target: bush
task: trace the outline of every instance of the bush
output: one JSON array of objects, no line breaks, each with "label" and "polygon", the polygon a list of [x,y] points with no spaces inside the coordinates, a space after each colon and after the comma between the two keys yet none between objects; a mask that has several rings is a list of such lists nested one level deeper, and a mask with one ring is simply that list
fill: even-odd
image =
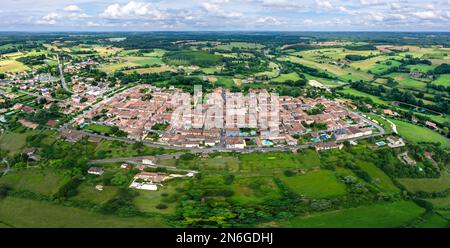
[{"label": "bush", "polygon": [[169,207],[165,204],[161,203],[157,205],[156,208],[162,210],[162,209],[166,209]]},{"label": "bush", "polygon": [[289,170],[285,170],[284,173],[285,176],[287,177],[291,177],[296,175],[297,174],[293,171]]}]

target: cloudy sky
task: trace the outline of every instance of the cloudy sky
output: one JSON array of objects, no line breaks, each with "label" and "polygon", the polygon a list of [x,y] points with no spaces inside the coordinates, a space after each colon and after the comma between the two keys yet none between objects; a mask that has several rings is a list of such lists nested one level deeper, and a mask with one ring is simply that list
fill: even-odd
[{"label": "cloudy sky", "polygon": [[168,1],[156,0],[75,0],[70,1],[52,0],[16,0],[12,1],[2,0],[0,11],[0,31],[142,31],[165,30],[272,30],[307,31],[311,30],[324,31],[450,31],[450,0],[434,0],[429,1],[415,0],[283,0],[172,0]]}]

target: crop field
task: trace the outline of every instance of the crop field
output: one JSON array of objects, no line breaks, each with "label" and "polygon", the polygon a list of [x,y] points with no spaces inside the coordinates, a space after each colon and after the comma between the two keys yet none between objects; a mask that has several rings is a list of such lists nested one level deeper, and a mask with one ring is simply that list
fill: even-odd
[{"label": "crop field", "polygon": [[402,136],[407,140],[414,143],[421,142],[440,142],[444,148],[450,148],[450,140],[447,138],[427,128],[418,126],[413,124],[402,121],[391,119],[391,121],[395,123],[397,127],[398,133]]},{"label": "crop field", "polygon": [[19,62],[15,60],[7,59],[9,60],[0,60],[0,72],[18,72],[28,70],[29,68],[20,62]]},{"label": "crop field", "polygon": [[293,154],[285,153],[253,153],[251,154],[242,154],[240,157],[241,164],[240,167],[242,172],[267,171],[272,171],[275,169],[281,170],[285,169],[310,168],[311,164],[303,162],[301,158]]},{"label": "crop field", "polygon": [[41,194],[50,196],[57,192],[61,186],[68,182],[69,177],[55,173],[54,171],[44,169],[35,168],[19,171],[14,171],[7,174],[6,176],[0,177],[0,183],[6,184],[16,190],[23,191],[23,190],[28,191],[35,192]]},{"label": "crop field", "polygon": [[232,50],[233,48],[246,49],[252,49],[250,50],[256,49],[260,49],[264,47],[265,46],[257,43],[239,42],[232,42],[228,43],[220,44],[215,47],[216,49],[225,50]]},{"label": "crop field", "polygon": [[157,73],[169,71],[175,70],[172,67],[168,66],[160,66],[158,67],[152,67],[136,69],[132,70],[127,70],[123,72],[129,74],[135,72],[139,74],[152,73]]},{"label": "crop field", "polygon": [[294,227],[362,227],[366,228],[393,227],[400,227],[412,220],[420,216],[425,210],[421,208],[412,202],[402,201],[397,202],[378,204],[373,205],[341,210],[302,217],[298,217],[286,222],[283,226]]},{"label": "crop field", "polygon": [[128,218],[122,217],[118,217],[111,215],[105,215],[86,210],[58,205],[54,205],[49,203],[34,200],[11,197],[7,197],[4,199],[0,200],[0,222],[5,223],[12,227],[31,227],[52,228],[75,227],[102,227],[106,228],[117,227],[162,227],[163,225],[158,217],[147,218],[139,217],[132,217]]},{"label": "crop field", "polygon": [[416,80],[412,78],[407,74],[403,73],[392,73],[385,76],[388,77],[392,78],[398,82],[400,86],[400,87],[409,88],[413,88],[421,90],[424,90],[426,86],[426,83]]}]

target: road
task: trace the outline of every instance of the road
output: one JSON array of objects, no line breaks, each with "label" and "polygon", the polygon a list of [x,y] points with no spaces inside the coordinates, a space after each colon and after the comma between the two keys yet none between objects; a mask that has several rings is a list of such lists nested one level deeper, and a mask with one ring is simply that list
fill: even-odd
[{"label": "road", "polygon": [[71,92],[71,91],[67,85],[64,77],[63,70],[63,66],[61,62],[58,53],[57,56],[58,66],[60,73],[60,78],[62,85],[63,89],[69,92]]},{"label": "road", "polygon": [[3,172],[3,176],[7,174],[11,169],[8,161],[4,158],[2,162],[5,163],[7,167],[6,168]]}]

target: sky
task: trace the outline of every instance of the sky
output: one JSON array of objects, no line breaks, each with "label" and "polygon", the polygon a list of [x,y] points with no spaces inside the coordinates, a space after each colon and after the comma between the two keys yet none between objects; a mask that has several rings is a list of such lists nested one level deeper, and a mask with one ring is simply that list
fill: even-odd
[{"label": "sky", "polygon": [[70,1],[56,0],[1,0],[0,7],[0,31],[323,31],[450,31],[450,0],[326,0],[173,0],[169,1],[155,0],[74,0]]}]

